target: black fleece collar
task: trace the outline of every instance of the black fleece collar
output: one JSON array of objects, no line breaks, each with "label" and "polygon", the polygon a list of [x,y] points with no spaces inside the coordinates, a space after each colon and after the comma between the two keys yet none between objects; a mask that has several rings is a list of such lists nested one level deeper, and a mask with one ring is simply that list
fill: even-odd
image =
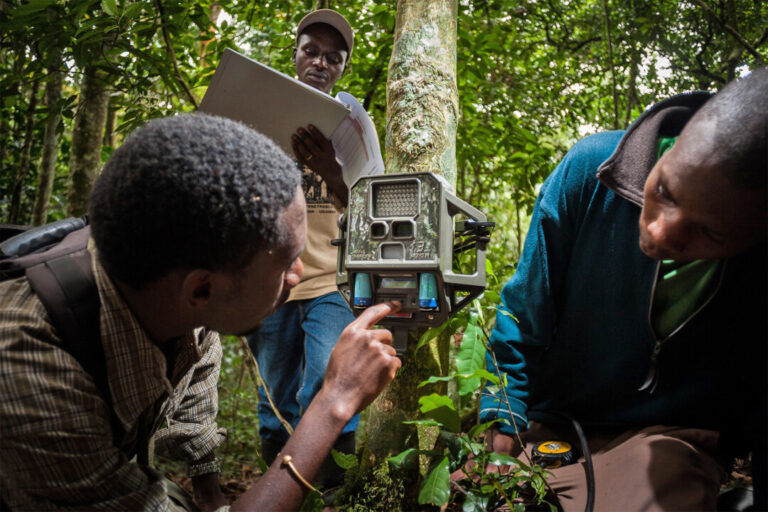
[{"label": "black fleece collar", "polygon": [[656,160],[656,146],[659,136],[677,136],[694,113],[713,95],[708,92],[696,91],[677,95],[657,103],[645,111],[628,129],[621,139],[614,152],[598,169],[597,178],[606,186],[622,197],[642,207],[645,181]]}]

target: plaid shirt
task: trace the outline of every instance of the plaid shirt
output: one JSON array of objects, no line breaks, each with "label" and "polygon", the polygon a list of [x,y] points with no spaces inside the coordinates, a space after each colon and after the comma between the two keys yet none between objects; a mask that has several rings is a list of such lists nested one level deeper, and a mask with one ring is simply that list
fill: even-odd
[{"label": "plaid shirt", "polygon": [[126,447],[136,443],[137,432],[141,429],[154,433],[165,421],[167,427],[155,433],[156,450],[189,463],[210,454],[222,443],[225,433],[215,423],[218,408],[217,383],[221,361],[221,346],[217,334],[199,329],[165,345],[175,357],[172,372],[166,372],[167,359],[160,347],[152,342],[97,261],[95,250],[91,249],[94,275],[100,298],[100,329],[113,408],[125,432],[124,438],[113,441],[108,406],[90,376],[72,356],[64,350],[43,306],[24,277],[0,283],[0,460],[0,486],[4,499],[13,509],[32,510],[174,510],[158,472],[130,461],[117,446]]}]

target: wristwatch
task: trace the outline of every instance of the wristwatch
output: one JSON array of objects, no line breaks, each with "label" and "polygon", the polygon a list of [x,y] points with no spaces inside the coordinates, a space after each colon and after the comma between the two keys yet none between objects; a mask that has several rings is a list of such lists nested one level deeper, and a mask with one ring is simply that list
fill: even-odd
[{"label": "wristwatch", "polygon": [[218,460],[214,458],[214,460],[202,463],[194,464],[189,464],[187,473],[190,478],[208,474],[212,473],[216,473],[220,472],[220,465]]}]

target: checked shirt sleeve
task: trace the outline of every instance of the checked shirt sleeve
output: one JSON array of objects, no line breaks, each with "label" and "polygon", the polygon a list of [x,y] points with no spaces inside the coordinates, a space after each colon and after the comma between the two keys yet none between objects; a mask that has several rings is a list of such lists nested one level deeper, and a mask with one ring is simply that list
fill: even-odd
[{"label": "checked shirt sleeve", "polygon": [[223,442],[226,436],[225,430],[217,426],[216,419],[218,412],[218,397],[217,384],[221,368],[222,352],[219,334],[201,329],[195,334],[201,339],[198,343],[202,356],[185,378],[180,385],[185,388],[175,400],[178,407],[167,417],[167,428],[161,430],[155,435],[156,448],[159,453],[164,453],[174,459],[191,463],[213,453]]}]

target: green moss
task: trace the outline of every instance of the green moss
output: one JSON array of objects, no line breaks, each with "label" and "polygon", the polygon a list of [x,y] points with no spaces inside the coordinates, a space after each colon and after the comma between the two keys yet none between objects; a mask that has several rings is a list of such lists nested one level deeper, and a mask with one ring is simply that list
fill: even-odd
[{"label": "green moss", "polygon": [[415,507],[415,503],[408,504],[406,494],[406,478],[397,471],[390,468],[389,464],[385,462],[376,466],[364,474],[359,473],[349,475],[344,487],[341,491],[337,503],[338,508],[345,511],[363,512],[372,511],[389,511],[411,510]]}]

